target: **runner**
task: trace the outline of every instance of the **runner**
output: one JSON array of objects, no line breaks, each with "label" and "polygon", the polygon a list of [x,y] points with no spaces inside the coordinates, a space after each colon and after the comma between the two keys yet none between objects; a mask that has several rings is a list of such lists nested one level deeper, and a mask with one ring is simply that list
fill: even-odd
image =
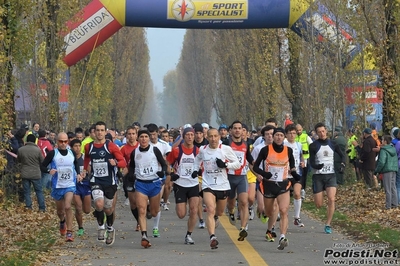
[{"label": "runner", "polygon": [[[71,207],[73,196],[76,190],[76,182],[82,182],[82,177],[80,173],[80,168],[74,152],[67,148],[68,144],[68,137],[66,133],[63,132],[58,134],[58,148],[48,152],[44,160],[41,165],[41,171],[52,175],[52,188],[51,195],[55,200],[58,216],[60,220],[60,233],[62,236],[66,236],[66,241],[70,242],[74,241],[72,230],[73,216]],[[51,165],[50,169],[47,168]]]},{"label": "runner", "polygon": [[[75,217],[78,224],[78,230],[77,235],[81,237],[84,233],[83,223],[83,219],[82,215],[83,213],[88,214],[91,210],[91,190],[89,180],[87,176],[82,176],[82,180],[76,183],[76,190],[73,197],[75,208]],[[83,172],[84,158],[81,152],[81,141],[78,139],[74,139],[69,144],[76,157],[75,158],[77,161],[81,172]]]},{"label": "runner", "polygon": [[[112,245],[115,240],[115,230],[113,226],[114,220],[114,207],[113,202],[116,195],[118,179],[116,175],[115,167],[123,168],[126,167],[126,162],[117,145],[116,145],[111,141],[105,139],[106,131],[106,124],[100,121],[95,124],[95,138],[93,142],[86,144],[85,149],[84,167],[83,174],[85,175],[88,169],[90,162],[91,170],[89,174],[93,201],[94,201],[95,212],[98,223],[98,241],[105,241],[106,245]],[[104,212],[106,215],[107,229],[104,223]]]},{"label": "runner", "polygon": [[323,196],[323,192],[325,189],[328,200],[327,211],[327,221],[324,229],[325,233],[332,234],[331,223],[335,208],[335,199],[337,183],[334,168],[334,154],[336,151],[342,160],[342,166],[340,171],[344,171],[345,163],[345,157],[340,148],[327,138],[327,133],[326,126],[322,123],[316,123],[315,128],[316,134],[318,135],[318,139],[311,144],[309,148],[310,154],[310,165],[315,171],[312,177],[313,184],[314,202],[317,208],[321,208],[324,202]]},{"label": "runner", "polygon": [[[280,234],[278,249],[282,250],[288,245],[288,241],[286,235],[288,224],[288,211],[290,200],[290,194],[289,192],[291,184],[289,180],[289,174],[298,181],[301,177],[296,172],[295,163],[292,148],[283,145],[284,139],[285,137],[283,128],[275,128],[273,132],[273,143],[261,149],[254,165],[254,171],[262,176],[262,182],[260,185],[260,190],[264,197],[264,203],[267,216],[270,217],[268,224],[268,229],[266,235],[267,240],[270,242],[274,241],[271,231],[273,225],[276,219],[276,214],[274,210],[274,203],[276,198],[279,207],[280,217]],[[260,163],[262,163],[264,170],[260,169]]]},{"label": "runner", "polygon": [[218,130],[214,129],[207,130],[209,145],[203,146],[196,157],[194,165],[194,171],[191,176],[195,178],[198,176],[201,163],[204,165],[204,171],[202,177],[202,189],[201,194],[207,209],[207,218],[206,223],[210,239],[210,245],[211,249],[217,249],[219,243],[215,234],[215,229],[218,225],[219,221],[218,216],[222,215],[226,206],[227,199],[230,187],[226,169],[240,169],[241,165],[237,157],[230,146],[220,144],[220,136]]},{"label": "runner", "polygon": [[141,241],[141,245],[145,248],[151,247],[151,242],[148,240],[147,231],[146,211],[149,200],[150,205],[150,211],[152,216],[155,217],[160,213],[161,180],[164,176],[167,169],[167,165],[162,154],[158,148],[150,144],[150,134],[148,130],[139,130],[138,133],[139,146],[132,152],[129,165],[129,171],[132,174],[128,174],[129,182],[134,183],[136,204],[139,216],[138,215],[142,238]]},{"label": "runner", "polygon": [[[295,162],[295,166],[297,174],[301,176],[302,170],[304,166],[304,160],[302,152],[302,147],[301,143],[295,141],[296,135],[297,135],[296,126],[293,124],[289,124],[285,129],[286,139],[283,144],[289,147],[293,150],[293,155]],[[301,193],[302,186],[301,181],[294,181],[292,185],[293,189],[294,213],[294,225],[301,227],[305,227],[300,218],[300,214],[302,202]]]},{"label": "runner", "polygon": [[246,166],[248,162],[251,166],[253,163],[253,158],[250,152],[249,146],[246,142],[242,141],[242,136],[243,130],[241,121],[234,121],[231,126],[231,134],[229,139],[222,143],[231,147],[236,155],[241,165],[239,169],[236,170],[228,169],[228,178],[231,189],[228,198],[227,204],[229,215],[230,224],[235,225],[236,222],[234,213],[235,209],[236,197],[238,197],[238,207],[240,214],[240,221],[241,225],[239,231],[239,236],[238,241],[244,241],[248,234],[246,228],[249,216],[248,207],[248,190],[247,173]]},{"label": "runner", "polygon": [[195,133],[193,128],[186,128],[182,134],[184,142],[177,147],[174,148],[171,153],[168,154],[167,159],[170,165],[173,165],[175,173],[171,174],[171,179],[174,183],[173,188],[175,196],[176,206],[176,212],[179,218],[182,219],[187,215],[187,203],[189,203],[189,217],[187,225],[187,232],[185,238],[185,244],[193,244],[195,243],[191,236],[196,223],[199,198],[199,183],[197,178],[192,178],[193,167],[194,159],[198,152],[198,148],[193,143]]},{"label": "runner", "polygon": [[[158,148],[162,155],[165,161],[167,155],[171,150],[171,146],[166,142],[158,138],[158,126],[152,123],[147,125],[147,128],[150,134],[150,144]],[[170,176],[166,175],[167,176],[160,177],[162,186],[161,189],[161,195],[163,198],[163,204],[160,199],[160,204],[162,204],[163,210],[168,211],[169,209],[168,204],[168,200],[172,187]],[[160,237],[159,228],[159,224],[161,216],[161,209],[159,212],[153,219],[153,237]],[[164,171],[165,174],[168,171]]]},{"label": "runner", "polygon": [[[138,217],[138,210],[136,204],[134,183],[128,181],[133,179],[127,177],[128,173],[133,173],[128,171],[128,167],[123,169],[123,173],[124,177],[123,178],[124,191],[133,215],[137,223],[135,231],[140,231],[140,227]],[[136,127],[130,126],[126,129],[126,137],[127,141],[125,145],[121,148],[121,152],[125,159],[125,160],[129,166],[132,151],[133,152],[139,145],[139,143],[137,140],[137,131]]]},{"label": "runner", "polygon": [[[200,147],[208,144],[208,140],[205,137],[209,128],[208,124],[205,123],[201,124],[197,123],[193,125],[194,132],[195,130],[194,145],[199,148],[201,148]],[[199,225],[197,226],[201,229],[205,229],[205,223],[203,217],[203,200],[201,196],[199,194],[198,212],[197,212],[199,220]],[[201,174],[200,173],[198,177],[199,185],[199,190],[201,190],[201,186],[202,180]],[[204,125],[205,127],[202,126]]]}]

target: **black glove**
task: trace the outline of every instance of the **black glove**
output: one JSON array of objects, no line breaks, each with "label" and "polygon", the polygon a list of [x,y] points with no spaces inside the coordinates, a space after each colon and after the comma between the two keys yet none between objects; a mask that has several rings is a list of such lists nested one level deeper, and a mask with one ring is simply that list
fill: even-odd
[{"label": "black glove", "polygon": [[171,180],[174,181],[175,181],[181,177],[177,174],[175,173],[173,173],[169,176],[171,176]]},{"label": "black glove", "polygon": [[339,174],[343,174],[345,169],[345,165],[346,164],[342,163],[339,168],[338,170]]},{"label": "black glove", "polygon": [[324,166],[324,164],[318,164],[317,166],[316,164],[316,169],[319,170],[323,168]]},{"label": "black glove", "polygon": [[292,171],[291,173],[292,177],[296,180],[294,181],[300,181],[301,180],[301,176],[299,174],[298,175],[296,171]]},{"label": "black glove", "polygon": [[225,162],[218,158],[216,158],[216,163],[219,168],[226,168],[227,167]]},{"label": "black glove", "polygon": [[136,179],[136,175],[130,172],[129,171],[126,177],[126,178],[128,181],[133,183],[133,181],[134,183]]},{"label": "black glove", "polygon": [[121,183],[122,179],[123,181],[123,176],[122,172],[118,170],[116,174],[116,175]]},{"label": "black glove", "polygon": [[263,179],[268,180],[272,177],[272,173],[270,172],[264,172],[261,174],[263,177]]},{"label": "black glove", "polygon": [[158,177],[163,178],[164,178],[165,174],[165,172],[163,171],[159,171],[156,173]]},{"label": "black glove", "polygon": [[193,179],[197,178],[199,174],[198,175],[198,171],[193,171],[191,175]]}]

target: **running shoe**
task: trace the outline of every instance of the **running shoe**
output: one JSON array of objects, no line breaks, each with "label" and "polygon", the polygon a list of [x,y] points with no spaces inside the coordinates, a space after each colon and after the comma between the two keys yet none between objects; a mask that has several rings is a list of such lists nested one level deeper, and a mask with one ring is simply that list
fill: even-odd
[{"label": "running shoe", "polygon": [[247,236],[248,235],[247,231],[243,228],[242,228],[239,233],[239,236],[238,241],[244,241],[244,240]]},{"label": "running shoe", "polygon": [[275,239],[277,237],[276,230],[275,232],[275,227],[273,226],[271,230],[271,234]]},{"label": "running shoe", "polygon": [[331,226],[327,225],[326,224],[324,230],[326,234],[331,234],[332,232]]},{"label": "running shoe", "polygon": [[235,215],[230,213],[229,214],[229,222],[233,225],[237,224],[236,223]]},{"label": "running shoe", "polygon": [[218,216],[214,216],[215,224],[215,228],[219,228],[218,227],[220,223]]},{"label": "running shoe", "polygon": [[84,233],[84,229],[82,228],[80,228],[77,233],[77,236],[82,236]]},{"label": "running shoe", "polygon": [[192,239],[191,235],[186,235],[185,240],[185,244],[190,244],[191,245],[195,244],[194,240]]},{"label": "running shoe", "polygon": [[241,220],[240,215],[240,211],[238,209],[237,214],[237,220]]},{"label": "running shoe", "polygon": [[126,198],[125,202],[124,203],[125,206],[130,206],[130,203],[129,198]]},{"label": "running shoe", "polygon": [[280,221],[280,215],[279,212],[276,220],[276,221]]},{"label": "running shoe", "polygon": [[140,231],[140,226],[141,225],[137,224],[135,231]]},{"label": "running shoe", "polygon": [[261,214],[261,222],[265,224],[267,223],[269,219],[265,214]]},{"label": "running shoe", "polygon": [[98,229],[98,241],[104,242],[105,240],[105,232],[106,234],[105,226],[103,225],[101,226],[99,226]]},{"label": "running shoe", "polygon": [[66,242],[73,242],[74,240],[72,233],[73,232],[68,231],[66,234]]},{"label": "running shoe", "polygon": [[205,228],[205,224],[204,220],[200,220],[199,223],[199,227],[200,229],[204,229]]},{"label": "running shoe", "polygon": [[306,195],[305,191],[303,188],[301,191],[301,199],[303,199],[304,200]]},{"label": "running shoe", "polygon": [[65,220],[62,222],[60,222],[60,227],[59,225],[60,229],[59,227],[60,234],[61,236],[65,236],[67,232],[67,230]]},{"label": "running shoe", "polygon": [[168,205],[164,203],[163,205],[163,209],[164,211],[168,211],[169,209]]},{"label": "running shoe", "polygon": [[267,230],[265,237],[268,242],[274,242],[274,238],[271,232],[272,231]]},{"label": "running shoe", "polygon": [[210,245],[211,249],[217,249],[218,247],[219,242],[218,241],[216,236],[213,236],[210,240]]},{"label": "running shoe", "polygon": [[153,228],[153,237],[160,237],[160,236],[158,228]]},{"label": "running shoe", "polygon": [[141,242],[141,246],[145,248],[147,248],[151,247],[151,244],[147,238],[148,237],[142,237]]},{"label": "running shoe", "polygon": [[249,209],[249,220],[253,220],[254,218],[254,211],[252,207],[250,208]]},{"label": "running shoe", "polygon": [[288,246],[288,242],[287,238],[283,237],[281,237],[279,241],[279,244],[277,248],[278,250],[282,250],[286,247]]},{"label": "running shoe", "polygon": [[304,227],[304,225],[301,220],[300,218],[295,218],[294,221],[294,225],[301,227]]},{"label": "running shoe", "polygon": [[112,245],[114,243],[115,239],[115,229],[111,229],[113,230],[107,230],[107,234],[105,235],[107,235],[105,243],[107,244],[105,245]]}]

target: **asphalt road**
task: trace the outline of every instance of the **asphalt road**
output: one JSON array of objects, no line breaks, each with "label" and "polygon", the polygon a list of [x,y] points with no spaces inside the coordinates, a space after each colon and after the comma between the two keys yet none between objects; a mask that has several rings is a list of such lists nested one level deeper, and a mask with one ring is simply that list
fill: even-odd
[{"label": "asphalt road", "polygon": [[[301,228],[293,225],[293,211],[289,212],[289,227],[287,237],[290,245],[282,251],[277,249],[277,241],[272,243],[265,240],[266,225],[257,218],[249,222],[248,236],[244,242],[237,241],[239,229],[229,223],[227,216],[220,217],[221,225],[215,230],[220,244],[218,249],[212,250],[209,245],[209,237],[206,229],[195,229],[192,236],[195,241],[195,245],[185,245],[184,240],[186,229],[187,217],[181,220],[176,216],[173,193],[171,193],[169,211],[162,211],[160,230],[161,237],[157,238],[149,237],[153,247],[145,250],[140,244],[141,237],[139,232],[135,231],[136,224],[128,206],[124,205],[124,197],[121,191],[118,191],[117,215],[114,226],[116,230],[116,240],[112,246],[107,246],[103,243],[97,241],[97,228],[94,218],[90,215],[85,216],[85,235],[81,237],[75,236],[75,241],[71,243],[66,243],[60,250],[56,261],[47,264],[50,265],[133,265],[148,266],[161,265],[165,266],[188,265],[192,266],[207,265],[229,266],[234,265],[255,265],[259,266],[268,265],[272,266],[279,265],[298,265],[317,266],[324,265],[323,254],[325,250],[337,245],[353,243],[335,230],[330,235],[323,233],[324,225],[311,219],[303,214],[301,219],[306,226]],[[149,236],[153,235],[151,230],[153,224],[153,220],[148,220]],[[277,231],[279,237],[279,225]]]}]

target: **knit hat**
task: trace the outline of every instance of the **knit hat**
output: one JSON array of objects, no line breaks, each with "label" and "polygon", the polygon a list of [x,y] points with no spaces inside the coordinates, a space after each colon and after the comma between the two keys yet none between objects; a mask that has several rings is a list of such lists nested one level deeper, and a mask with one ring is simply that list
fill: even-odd
[{"label": "knit hat", "polygon": [[363,131],[363,133],[370,134],[372,134],[372,129],[370,128],[365,128]]},{"label": "knit hat", "polygon": [[219,130],[224,129],[228,130],[228,126],[225,124],[221,124],[219,127],[218,131],[221,131]]},{"label": "knit hat", "polygon": [[148,134],[146,135],[150,136],[150,134],[148,130],[146,129],[141,129],[143,130],[139,130],[138,133],[138,137],[140,137],[140,135],[144,134]]},{"label": "knit hat", "polygon": [[193,128],[192,127],[189,127],[185,128],[182,134],[183,138],[188,132],[192,132],[194,135],[195,132]]},{"label": "knit hat", "polygon": [[203,132],[203,126],[199,123],[197,123],[193,125],[194,132]]},{"label": "knit hat", "polygon": [[398,128],[394,130],[393,133],[394,138],[397,138],[398,132],[399,134],[400,128],[399,130]]},{"label": "knit hat", "polygon": [[275,128],[273,132],[273,137],[276,133],[280,132],[284,134],[285,136],[285,130],[283,128],[277,127],[279,128]]},{"label": "knit hat", "polygon": [[203,128],[211,129],[210,128],[210,127],[207,123],[203,123],[201,124]]}]

